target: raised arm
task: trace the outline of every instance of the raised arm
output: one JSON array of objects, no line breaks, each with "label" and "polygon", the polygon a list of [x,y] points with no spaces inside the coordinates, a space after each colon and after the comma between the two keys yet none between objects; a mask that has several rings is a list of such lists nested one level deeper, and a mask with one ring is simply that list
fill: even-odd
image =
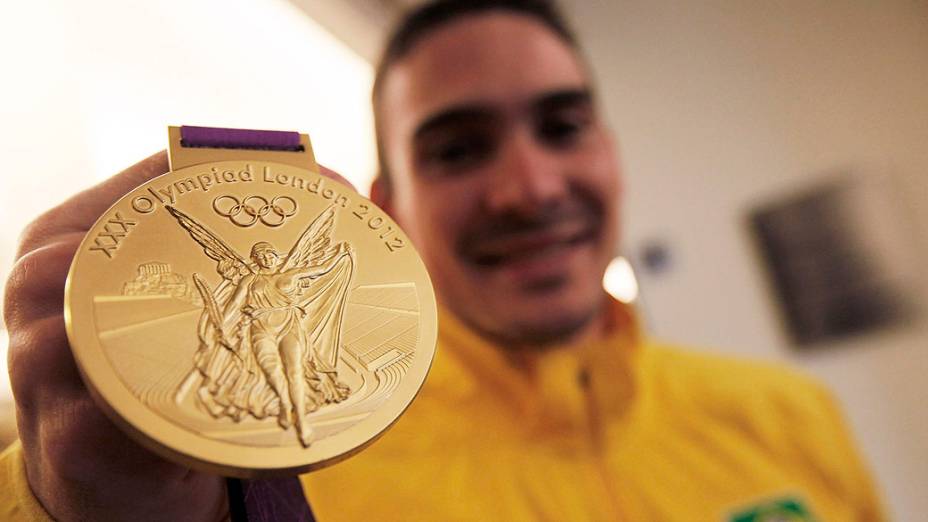
[{"label": "raised arm", "polygon": [[352,255],[353,251],[350,245],[346,242],[342,242],[337,245],[337,252],[322,264],[309,266],[288,271],[287,274],[299,279],[315,278],[325,274],[334,269],[343,257]]}]

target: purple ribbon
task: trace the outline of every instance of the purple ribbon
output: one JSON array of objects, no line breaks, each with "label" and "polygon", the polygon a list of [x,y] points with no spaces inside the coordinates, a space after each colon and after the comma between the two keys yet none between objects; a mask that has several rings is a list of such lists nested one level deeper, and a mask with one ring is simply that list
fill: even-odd
[{"label": "purple ribbon", "polygon": [[181,145],[185,147],[195,147],[237,149],[288,151],[302,151],[303,147],[300,142],[300,134],[296,132],[220,128],[189,126],[182,126],[180,130],[181,134]]},{"label": "purple ribbon", "polygon": [[[243,480],[228,478],[227,483],[231,517],[234,522],[273,522],[277,521],[316,522],[297,476],[288,478]],[[300,142],[300,134],[295,132],[235,129],[189,126],[182,126],[180,130],[181,134],[181,146],[188,147],[288,151],[300,151],[304,150]]]},{"label": "purple ribbon", "polygon": [[300,482],[297,476],[277,479],[259,479],[251,480],[227,479],[227,483],[230,505],[231,522],[275,522],[279,521],[308,522],[316,522],[305,496]]}]

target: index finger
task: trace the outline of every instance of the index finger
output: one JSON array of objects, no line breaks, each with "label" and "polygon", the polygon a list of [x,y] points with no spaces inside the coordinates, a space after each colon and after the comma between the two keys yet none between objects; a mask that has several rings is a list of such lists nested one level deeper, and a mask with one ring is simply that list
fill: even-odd
[{"label": "index finger", "polygon": [[357,188],[349,181],[335,171],[326,167],[322,165],[318,165],[321,174],[342,183],[346,185],[356,192],[358,192]]},{"label": "index finger", "polygon": [[50,238],[57,237],[67,233],[86,232],[108,208],[124,195],[141,184],[168,171],[167,151],[162,150],[102,182],[71,197],[61,204],[40,215],[23,233],[17,258],[48,242]]}]

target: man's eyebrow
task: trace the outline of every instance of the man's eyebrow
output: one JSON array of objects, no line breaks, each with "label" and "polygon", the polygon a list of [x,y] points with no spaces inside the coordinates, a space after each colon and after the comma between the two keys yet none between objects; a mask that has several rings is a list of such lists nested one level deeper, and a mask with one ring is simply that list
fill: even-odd
[{"label": "man's eyebrow", "polygon": [[[429,117],[418,125],[414,133],[414,139],[418,139],[436,130],[443,128],[471,122],[485,122],[494,118],[497,114],[491,106],[479,103],[454,105]],[[531,103],[531,107],[536,111],[552,110],[564,107],[592,105],[593,97],[591,90],[587,87],[579,87],[577,88],[568,88],[550,91],[542,94]]]},{"label": "man's eyebrow", "polygon": [[434,114],[418,125],[414,134],[414,138],[418,139],[437,129],[469,122],[481,122],[489,120],[493,118],[494,113],[488,106],[477,104],[470,104],[466,105],[460,105],[451,107]]},{"label": "man's eyebrow", "polygon": [[584,87],[582,88],[572,88],[559,90],[543,94],[533,102],[533,108],[537,111],[543,111],[552,110],[565,107],[592,105],[593,101],[593,95],[589,88]]}]

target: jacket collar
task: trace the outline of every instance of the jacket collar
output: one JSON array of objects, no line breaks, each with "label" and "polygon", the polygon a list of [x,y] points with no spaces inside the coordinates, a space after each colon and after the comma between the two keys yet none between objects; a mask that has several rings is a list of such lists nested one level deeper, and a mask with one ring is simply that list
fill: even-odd
[{"label": "jacket collar", "polygon": [[474,393],[485,395],[481,400],[495,402],[515,413],[520,422],[552,429],[571,430],[587,426],[591,414],[601,419],[621,416],[627,411],[636,391],[636,365],[641,342],[639,323],[633,309],[628,305],[609,299],[604,313],[608,314],[606,335],[595,341],[557,347],[512,357],[512,350],[484,339],[468,328],[447,310],[441,309],[439,317],[439,360],[459,368],[454,379],[468,381],[454,383],[455,387],[465,386]]}]

